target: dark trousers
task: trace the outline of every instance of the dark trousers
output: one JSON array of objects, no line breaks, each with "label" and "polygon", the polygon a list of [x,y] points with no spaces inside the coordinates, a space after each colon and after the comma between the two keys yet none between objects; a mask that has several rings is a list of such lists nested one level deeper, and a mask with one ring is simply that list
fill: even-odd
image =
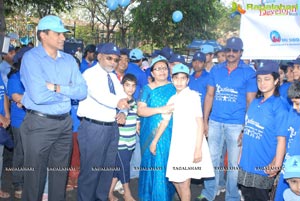
[{"label": "dark trousers", "polygon": [[130,177],[130,161],[132,156],[133,150],[129,150],[126,149],[122,150],[118,150],[117,156],[116,159],[116,166],[117,170],[114,173],[113,177],[118,178],[118,180],[120,180],[122,184],[129,183]]},{"label": "dark trousers", "polygon": [[242,195],[244,196],[244,200],[247,201],[268,201],[270,199],[269,194],[270,189],[262,189],[251,187],[246,187],[241,185],[241,187]]},{"label": "dark trousers", "polygon": [[113,176],[113,173],[115,169],[115,164],[118,146],[119,132],[118,127],[116,123],[111,126],[106,126],[97,124],[87,121],[83,119],[79,128],[78,133],[78,139],[80,154],[80,172],[78,180],[78,201],[108,201],[108,195]]},{"label": "dark trousers", "polygon": [[[13,138],[14,142],[13,157],[12,164],[14,168],[22,168],[24,163],[24,155],[21,137],[20,130],[20,128],[12,127]],[[22,190],[23,184],[23,177],[24,173],[25,172],[21,171],[16,170],[18,171],[13,171],[12,174],[13,185],[15,190]]]},{"label": "dark trousers", "polygon": [[21,132],[24,154],[24,167],[28,168],[24,173],[24,183],[22,199],[24,201],[41,201],[47,174],[48,169],[48,201],[62,201],[66,199],[66,185],[69,163],[72,147],[72,120],[70,116],[60,120],[50,119],[33,114],[27,113],[21,127]]}]

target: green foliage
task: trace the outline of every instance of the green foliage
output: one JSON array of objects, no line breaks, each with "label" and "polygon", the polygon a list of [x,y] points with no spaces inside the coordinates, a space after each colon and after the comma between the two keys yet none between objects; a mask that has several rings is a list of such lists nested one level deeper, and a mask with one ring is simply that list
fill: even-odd
[{"label": "green foliage", "polygon": [[[153,42],[155,46],[160,47],[167,45],[175,47],[184,47],[195,38],[208,39],[213,39],[215,35],[212,30],[208,29],[207,27],[216,22],[218,10],[216,7],[216,0],[184,0],[186,1],[178,0],[141,0],[140,6],[133,10],[134,19],[132,23],[133,31],[142,39]],[[181,22],[175,24],[172,20],[172,13],[176,10],[180,10],[183,14],[183,18]]]}]

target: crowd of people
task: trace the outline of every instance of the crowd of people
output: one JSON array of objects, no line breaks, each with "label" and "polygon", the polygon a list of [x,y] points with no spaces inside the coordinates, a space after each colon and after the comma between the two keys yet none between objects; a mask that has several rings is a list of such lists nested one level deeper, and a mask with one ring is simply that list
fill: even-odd
[{"label": "crowd of people", "polygon": [[[216,51],[209,43],[202,46],[192,55],[192,61],[188,64],[186,58],[168,47],[153,52],[150,58],[146,58],[141,48],[121,49],[112,43],[90,44],[83,49],[78,48],[75,56],[62,52],[67,30],[58,16],[49,15],[40,20],[37,27],[37,37],[40,43],[35,47],[24,47],[16,51],[15,47],[10,46],[8,53],[2,55],[3,60],[0,64],[0,136],[8,136],[7,131],[12,133],[14,142],[12,168],[12,178],[14,190],[14,197],[26,201],[37,201],[44,200],[57,201],[66,199],[66,191],[77,188],[77,201],[107,200],[117,201],[114,191],[120,188],[125,201],[169,201],[177,198],[183,201],[191,200],[191,179],[203,179],[204,186],[196,201],[214,200],[221,192],[225,192],[225,201],[238,201],[242,199],[248,201],[266,201],[272,199],[279,201],[300,200],[300,122],[300,57],[284,65],[272,60],[255,61],[254,65],[249,65],[247,60],[242,60],[243,42],[239,37],[228,38],[225,47]],[[2,172],[4,147],[12,145],[11,138],[0,139],[0,173]],[[138,178],[138,199],[132,195],[129,183],[131,178]],[[0,178],[0,198],[10,198],[10,194],[2,190]],[[218,59],[217,63],[212,62],[214,57]]]}]

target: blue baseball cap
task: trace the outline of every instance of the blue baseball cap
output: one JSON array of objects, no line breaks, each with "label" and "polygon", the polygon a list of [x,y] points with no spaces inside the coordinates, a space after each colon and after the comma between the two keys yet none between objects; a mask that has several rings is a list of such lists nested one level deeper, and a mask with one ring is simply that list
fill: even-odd
[{"label": "blue baseball cap", "polygon": [[161,51],[159,50],[154,50],[151,55],[151,58],[154,58],[158,56],[158,54],[159,56]]},{"label": "blue baseball cap", "polygon": [[136,60],[140,60],[144,58],[142,50],[141,50],[137,48],[133,49],[132,49],[129,54],[129,59],[136,61]]},{"label": "blue baseball cap", "polygon": [[300,178],[300,155],[294,155],[287,159],[284,164],[284,179],[295,178]]},{"label": "blue baseball cap", "polygon": [[18,63],[22,58],[25,52],[30,51],[28,50],[32,49],[32,47],[27,46],[22,48],[15,54],[15,56],[13,58],[13,63]]},{"label": "blue baseball cap", "polygon": [[211,45],[201,45],[200,47],[200,51],[205,54],[212,53],[214,53],[214,47]]},{"label": "blue baseball cap", "polygon": [[172,75],[179,73],[184,73],[189,75],[189,71],[190,72],[188,67],[185,65],[181,63],[178,63],[180,64],[176,64],[173,68],[172,71]]},{"label": "blue baseball cap", "polygon": [[38,26],[38,30],[50,30],[59,33],[70,32],[70,31],[64,28],[64,25],[62,21],[59,17],[53,15],[49,15],[44,17],[39,21]]},{"label": "blue baseball cap", "polygon": [[179,62],[184,64],[185,62],[185,57],[181,55],[177,54],[172,54],[171,58],[169,59],[169,63]]},{"label": "blue baseball cap", "polygon": [[238,50],[242,50],[243,48],[243,43],[241,39],[242,38],[236,37],[232,37],[228,39],[227,40],[225,48],[233,49]]},{"label": "blue baseball cap", "polygon": [[193,59],[191,60],[195,61],[199,61],[206,62],[206,57],[205,53],[204,53],[200,51],[196,51],[193,56]]},{"label": "blue baseball cap", "polygon": [[104,43],[106,44],[101,45],[103,44],[98,44],[96,50],[98,53],[105,54],[113,54],[119,56],[120,56],[120,50],[115,44],[111,43]]},{"label": "blue baseball cap", "polygon": [[170,59],[173,53],[173,50],[172,49],[168,47],[164,47],[160,52],[160,55],[166,58],[166,59]]},{"label": "blue baseball cap", "polygon": [[152,60],[151,65],[150,63],[150,68],[154,68],[152,67],[158,62],[162,61],[166,63],[167,64],[168,64],[168,60],[164,57],[160,55],[159,55],[153,59]]},{"label": "blue baseball cap", "polygon": [[293,66],[295,64],[296,64],[300,65],[300,58],[296,58],[298,59],[292,61]]},{"label": "blue baseball cap", "polygon": [[258,65],[256,73],[256,75],[263,75],[270,74],[274,72],[277,72],[278,74],[279,68],[279,64],[277,62],[270,60],[261,60],[259,64]]}]

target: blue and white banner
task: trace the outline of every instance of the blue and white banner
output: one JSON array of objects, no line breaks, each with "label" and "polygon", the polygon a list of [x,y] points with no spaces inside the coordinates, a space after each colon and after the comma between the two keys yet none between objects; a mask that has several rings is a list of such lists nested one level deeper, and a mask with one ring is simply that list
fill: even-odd
[{"label": "blue and white banner", "polygon": [[300,54],[300,18],[299,11],[300,5],[300,0],[244,0],[242,7],[245,11],[245,13],[241,15],[241,19],[240,36],[244,43],[244,48],[243,59],[263,59],[286,60],[295,60]]}]

